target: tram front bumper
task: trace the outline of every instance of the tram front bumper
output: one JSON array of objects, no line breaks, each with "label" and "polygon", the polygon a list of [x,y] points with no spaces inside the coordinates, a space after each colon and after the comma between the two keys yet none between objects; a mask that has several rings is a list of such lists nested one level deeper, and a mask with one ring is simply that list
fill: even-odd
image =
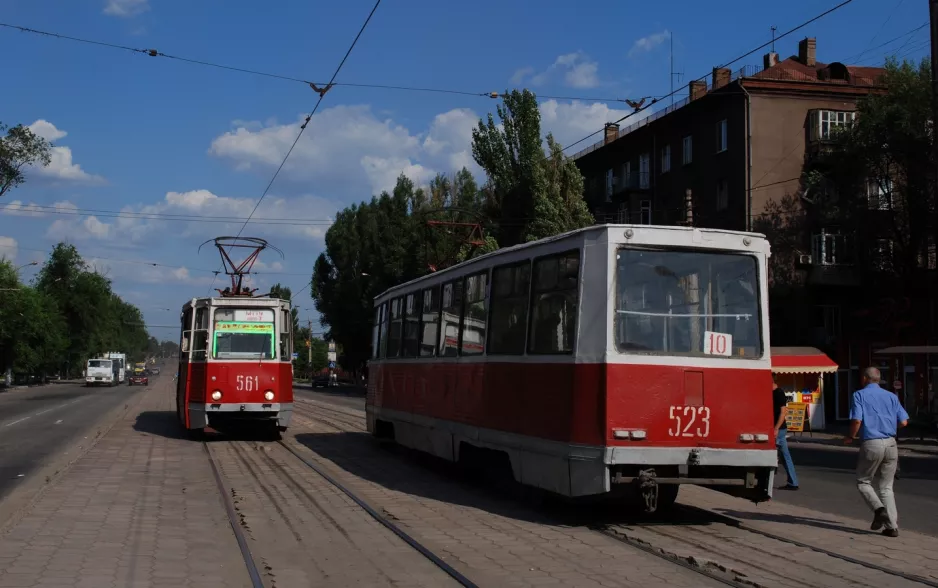
[{"label": "tram front bumper", "polygon": [[213,421],[252,420],[266,421],[275,420],[278,426],[285,428],[289,426],[293,411],[293,403],[205,403],[205,404],[190,404],[190,422],[194,424],[198,423],[202,426],[211,425]]}]

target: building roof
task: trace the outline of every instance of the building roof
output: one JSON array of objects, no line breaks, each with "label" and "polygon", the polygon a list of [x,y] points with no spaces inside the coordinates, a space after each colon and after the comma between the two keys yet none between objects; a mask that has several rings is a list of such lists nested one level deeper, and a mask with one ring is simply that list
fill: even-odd
[{"label": "building roof", "polygon": [[881,85],[881,78],[885,72],[885,68],[857,66],[848,66],[838,62],[826,63],[818,62],[813,66],[808,66],[801,62],[797,56],[790,56],[771,67],[758,70],[754,67],[743,68],[741,77],[767,80],[831,83],[859,86],[875,87]]}]

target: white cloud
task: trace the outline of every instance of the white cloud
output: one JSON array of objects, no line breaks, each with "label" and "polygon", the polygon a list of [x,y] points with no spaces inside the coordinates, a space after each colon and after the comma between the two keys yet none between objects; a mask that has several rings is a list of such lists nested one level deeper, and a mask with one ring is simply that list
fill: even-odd
[{"label": "white cloud", "polygon": [[43,119],[39,119],[28,127],[33,133],[51,142],[67,136],[67,132],[61,130],[57,128],[51,123]]},{"label": "white cloud", "polygon": [[121,17],[131,17],[149,10],[148,0],[108,0],[103,12],[107,15]]},{"label": "white cloud", "polygon": [[654,49],[670,38],[670,33],[668,30],[664,30],[641,38],[635,41],[629,52],[629,58],[640,53],[652,51]]},{"label": "white cloud", "polygon": [[[555,100],[547,100],[540,104],[542,127],[545,133],[549,131],[553,133],[555,138],[563,147],[588,135],[604,128],[605,123],[613,122],[633,112],[631,109],[625,110],[613,109],[602,103],[585,103],[577,101],[570,103],[562,103]],[[632,115],[620,124],[620,130],[635,123],[651,114],[651,108]],[[597,135],[595,139],[590,139],[574,147],[572,151],[577,151],[590,145],[594,142],[602,139],[602,135]]]},{"label": "white cloud", "polygon": [[[87,173],[78,164],[73,162],[73,157],[71,149],[65,146],[54,146],[51,150],[51,160],[49,165],[44,167],[31,166],[31,170],[38,176],[54,181],[100,185],[106,183],[103,177]],[[40,118],[28,127],[32,132],[50,142],[67,136],[66,132],[57,128],[53,123]]]},{"label": "white cloud", "polygon": [[554,80],[558,74],[562,74],[564,86],[580,89],[597,87],[600,83],[598,75],[598,62],[591,60],[582,50],[558,56],[553,63],[543,72],[536,74],[534,68],[530,67],[521,68],[514,73],[511,79],[512,83],[517,85],[523,83],[527,78],[532,85],[539,86]]},{"label": "white cloud", "polygon": [[5,259],[12,262],[16,259],[18,251],[18,244],[16,239],[6,236],[0,236],[0,259]]},{"label": "white cloud", "polygon": [[[313,184],[317,193],[334,195],[343,203],[368,199],[374,194],[393,188],[396,178],[403,172],[418,183],[429,181],[438,170],[449,174],[463,166],[473,168],[469,146],[472,128],[479,120],[479,116],[469,109],[455,109],[436,116],[426,133],[414,133],[390,119],[378,119],[367,104],[327,108],[312,119],[284,168],[281,179],[299,184],[301,191]],[[285,125],[239,121],[236,128],[215,138],[209,151],[214,156],[228,160],[241,171],[258,169],[268,174],[280,164],[299,131],[301,117],[298,122]]]}]

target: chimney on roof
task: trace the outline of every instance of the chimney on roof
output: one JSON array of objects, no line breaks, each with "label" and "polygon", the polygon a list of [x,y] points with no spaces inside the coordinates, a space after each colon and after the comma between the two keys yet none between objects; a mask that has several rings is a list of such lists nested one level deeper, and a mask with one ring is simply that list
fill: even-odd
[{"label": "chimney on roof", "polygon": [[774,52],[769,52],[764,55],[763,69],[768,69],[773,67],[779,63],[779,57],[778,53]]},{"label": "chimney on roof", "polygon": [[713,68],[712,73],[712,86],[714,90],[727,85],[731,79],[731,72],[729,68]]},{"label": "chimney on roof", "polygon": [[619,125],[615,123],[606,123],[604,131],[604,144],[608,144],[614,141],[618,138]]},{"label": "chimney on roof", "polygon": [[799,61],[803,64],[809,67],[816,67],[816,38],[805,38],[799,42]]},{"label": "chimney on roof", "polygon": [[700,97],[706,94],[707,89],[707,85],[705,81],[701,80],[694,80],[689,83],[689,94],[690,100],[695,100]]}]

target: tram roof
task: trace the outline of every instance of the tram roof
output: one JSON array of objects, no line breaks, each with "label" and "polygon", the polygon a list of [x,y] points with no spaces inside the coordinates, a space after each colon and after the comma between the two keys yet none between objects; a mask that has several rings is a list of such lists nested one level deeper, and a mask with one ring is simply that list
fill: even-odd
[{"label": "tram roof", "polygon": [[210,297],[194,297],[183,304],[183,308],[204,301],[208,301],[215,306],[233,306],[256,307],[269,307],[278,305],[283,302],[290,304],[289,300],[264,296],[257,297],[237,296],[226,297],[218,296],[212,296]]},{"label": "tram roof", "polygon": [[[762,233],[695,227],[655,225],[609,224],[587,226],[586,227],[534,241],[499,249],[495,251],[460,263],[436,272],[391,287],[374,297],[375,301],[397,291],[428,280],[436,280],[439,276],[451,273],[458,274],[461,270],[476,265],[485,265],[486,261],[528,249],[533,249],[579,236],[584,236],[590,233],[602,233],[614,230],[623,230],[628,229],[639,230],[646,234],[656,233],[661,235],[660,240],[662,244],[668,243],[667,235],[675,236],[675,233],[690,234],[696,232],[711,235],[724,235],[728,237],[749,237],[765,241],[766,236]],[[768,255],[768,243],[763,249]]]}]

